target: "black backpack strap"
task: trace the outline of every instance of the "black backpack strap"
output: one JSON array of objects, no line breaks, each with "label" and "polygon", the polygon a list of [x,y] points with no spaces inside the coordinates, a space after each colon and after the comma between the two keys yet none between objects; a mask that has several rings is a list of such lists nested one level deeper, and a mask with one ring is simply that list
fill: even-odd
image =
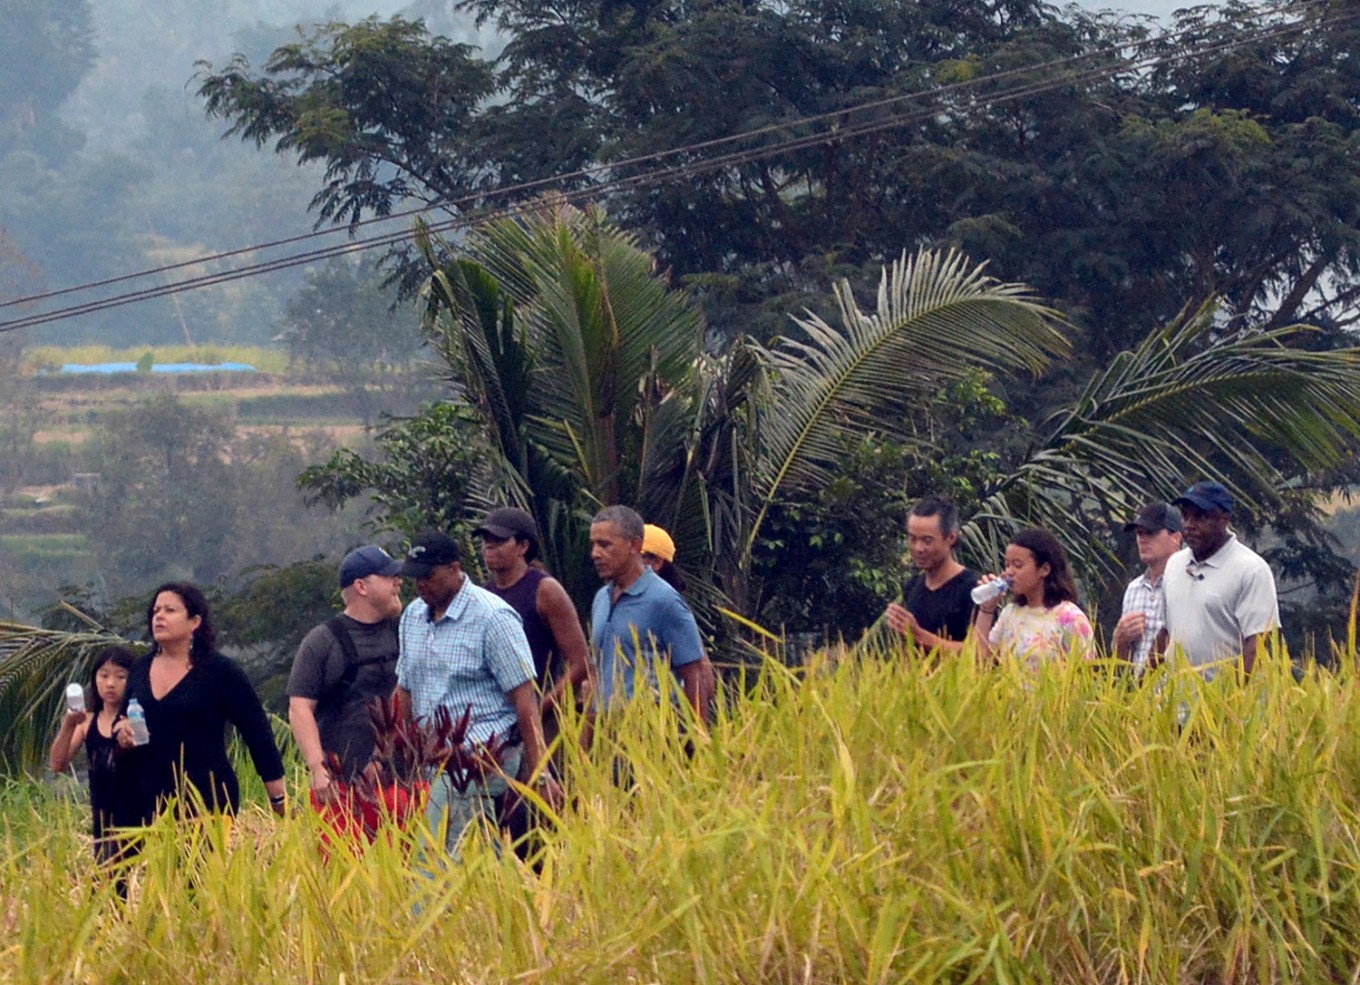
[{"label": "black backpack strap", "polygon": [[339,699],[346,693],[356,680],[360,669],[366,666],[391,662],[395,656],[389,653],[363,660],[359,659],[356,647],[344,617],[337,615],[324,624],[340,646],[345,657],[345,669],[339,680],[326,691],[318,702],[318,707]]},{"label": "black backpack strap", "polygon": [[345,658],[345,668],[341,677],[326,691],[318,702],[318,708],[342,698],[356,680],[361,665],[375,661],[359,661],[355,644],[346,624],[341,616],[335,616],[324,624],[341,648]]}]

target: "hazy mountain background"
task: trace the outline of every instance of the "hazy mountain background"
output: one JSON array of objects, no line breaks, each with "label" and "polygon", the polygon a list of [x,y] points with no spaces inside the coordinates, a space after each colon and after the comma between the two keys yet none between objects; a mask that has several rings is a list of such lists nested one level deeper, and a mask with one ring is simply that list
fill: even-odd
[{"label": "hazy mountain background", "polygon": [[[139,0],[0,0],[0,19],[14,32],[0,50],[0,298],[9,299],[208,255],[309,231],[314,219],[305,211],[322,172],[235,140],[221,140],[224,123],[206,118],[193,79],[199,59],[222,65],[238,50],[258,66],[273,49],[313,23],[403,13],[461,41],[484,42],[468,17],[451,14],[444,3],[344,2],[327,6],[287,0],[229,0],[211,5],[182,0],[148,3]],[[23,333],[29,343],[97,342],[120,346],[186,341],[259,343],[275,337],[285,304],[301,287],[303,270],[297,269],[37,327]],[[79,81],[53,106],[53,97],[74,78]]]}]

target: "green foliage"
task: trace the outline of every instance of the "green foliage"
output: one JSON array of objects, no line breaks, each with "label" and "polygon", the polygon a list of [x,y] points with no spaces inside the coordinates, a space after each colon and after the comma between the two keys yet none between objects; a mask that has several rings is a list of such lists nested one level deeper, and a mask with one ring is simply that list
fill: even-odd
[{"label": "green foliage", "polygon": [[383,380],[386,371],[408,366],[420,343],[416,314],[408,307],[394,309],[384,291],[384,275],[378,270],[376,258],[366,253],[356,261],[350,258],[333,258],[323,266],[307,271],[302,289],[287,303],[283,330],[279,338],[289,347],[290,357],[326,371],[334,379],[342,383],[361,406],[361,421],[367,429],[376,415],[368,394],[370,383]]},{"label": "green foliage", "polygon": [[366,515],[370,530],[397,530],[409,538],[431,526],[458,535],[471,533],[469,498],[471,487],[486,470],[485,452],[477,418],[464,406],[451,402],[428,405],[416,417],[388,419],[375,436],[377,460],[368,459],[351,448],[338,449],[327,462],[303,469],[296,481],[311,503],[321,503],[335,511],[359,497],[368,500]]},{"label": "green foliage", "polygon": [[228,133],[262,146],[272,141],[277,152],[295,154],[300,162],[321,161],[327,164],[325,183],[311,202],[322,218],[355,223],[366,213],[386,215],[409,194],[425,194],[411,179],[448,201],[476,188],[475,175],[481,163],[475,143],[469,139],[478,108],[493,92],[491,66],[472,55],[472,47],[429,36],[422,22],[371,17],[355,25],[333,23],[317,27],[311,36],[277,48],[265,63],[263,76],[254,76],[247,60],[239,53],[220,74],[208,62],[200,62],[197,80],[209,114],[231,121]]},{"label": "green foliage", "polygon": [[905,255],[882,274],[874,313],[860,311],[847,281],[836,286],[841,325],[836,329],[815,315],[796,320],[809,341],[785,340],[771,347],[766,356],[772,381],[772,400],[761,425],[765,467],[757,477],[761,503],[751,538],[759,532],[760,518],[777,498],[826,480],[838,464],[844,431],[872,429],[925,450],[933,451],[911,409],[944,386],[972,378],[980,369],[1027,370],[1035,374],[1053,357],[1069,352],[1067,342],[1056,326],[1058,313],[1039,304],[1022,285],[1000,284],[961,255],[922,253],[910,259]]},{"label": "green foliage", "polygon": [[[997,453],[978,443],[1005,419],[1005,408],[988,386],[989,376],[980,370],[965,379],[939,389],[923,403],[905,409],[917,442],[907,443],[871,432],[856,437],[848,432],[833,477],[803,494],[782,499],[769,512],[756,548],[754,570],[760,593],[756,608],[764,625],[781,626],[792,632],[827,632],[829,613],[835,613],[834,634],[853,641],[881,615],[884,601],[900,595],[906,555],[904,535],[907,512],[916,499],[928,494],[951,496],[965,517],[976,510],[981,492],[994,482],[1001,464]],[[932,454],[921,454],[922,446],[934,449]]]},{"label": "green foliage", "polygon": [[[1329,981],[1346,978],[1360,960],[1355,797],[1360,759],[1353,652],[1342,674],[1293,681],[1284,667],[1267,663],[1247,687],[1186,680],[1195,702],[1185,727],[1160,688],[1137,689],[1085,667],[1053,668],[1035,680],[1012,668],[982,672],[963,659],[929,670],[885,652],[862,662],[819,663],[803,679],[768,663],[746,698],[725,703],[715,726],[684,754],[671,705],[638,702],[601,736],[597,754],[586,759],[571,741],[562,750],[572,799],[559,828],[546,835],[540,872],[476,835],[464,847],[459,865],[432,865],[395,833],[359,856],[319,857],[315,818],[306,810],[277,823],[248,805],[226,839],[220,827],[158,823],[148,831],[129,906],[90,880],[83,811],[28,783],[0,789],[0,897],[12,903],[6,981],[128,977],[202,982],[424,979],[433,973],[480,980],[551,979],[587,983],[729,981]],[[616,756],[629,764],[631,787],[616,783]]]},{"label": "green foliage", "polygon": [[306,633],[344,607],[336,583],[337,559],[318,557],[311,560],[282,565],[260,565],[243,571],[240,584],[233,589],[216,591],[212,600],[215,623],[221,638],[229,643],[245,667],[265,705],[282,716],[287,714],[286,684],[294,656]]},{"label": "green foliage", "polygon": [[93,461],[99,474],[98,488],[86,501],[86,531],[106,571],[116,579],[115,595],[170,574],[209,582],[228,569],[229,539],[238,505],[233,501],[226,458],[231,428],[224,416],[184,405],[171,394],[151,399],[140,408],[111,416],[96,434]]},{"label": "green foliage", "polygon": [[168,578],[183,578],[207,584],[260,564],[282,563],[340,546],[347,534],[322,515],[309,512],[295,485],[296,477],[323,449],[307,448],[284,434],[238,434],[229,405],[220,410],[182,402],[174,394],[162,394],[128,410],[108,414],[94,430],[90,464],[99,475],[95,489],[83,495],[81,521],[105,580],[108,599],[145,590],[149,584]]}]

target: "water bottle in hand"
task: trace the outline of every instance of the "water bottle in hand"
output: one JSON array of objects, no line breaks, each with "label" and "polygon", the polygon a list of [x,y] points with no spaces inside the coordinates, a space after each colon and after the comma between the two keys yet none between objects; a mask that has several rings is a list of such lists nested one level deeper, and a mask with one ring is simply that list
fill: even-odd
[{"label": "water bottle in hand", "polygon": [[85,712],[84,692],[83,688],[77,683],[73,682],[67,686],[65,693],[65,700],[68,713]]},{"label": "water bottle in hand", "polygon": [[993,599],[998,598],[1007,593],[1011,586],[1011,579],[1007,577],[1001,577],[988,582],[981,582],[973,588],[970,594],[972,600],[975,605],[981,605]]},{"label": "water bottle in hand", "polygon": [[149,733],[146,722],[144,711],[138,699],[133,698],[129,701],[127,714],[135,744],[139,746],[147,744],[149,740]]}]

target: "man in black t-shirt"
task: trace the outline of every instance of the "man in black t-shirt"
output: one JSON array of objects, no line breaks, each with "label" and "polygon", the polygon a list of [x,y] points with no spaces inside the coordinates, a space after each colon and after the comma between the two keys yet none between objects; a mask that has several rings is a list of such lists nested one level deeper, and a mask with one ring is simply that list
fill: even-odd
[{"label": "man in black t-shirt", "polygon": [[978,574],[959,563],[953,554],[960,532],[957,509],[951,500],[928,495],[912,508],[907,525],[909,545],[913,561],[919,573],[907,581],[903,593],[903,604],[890,603],[885,614],[890,627],[924,649],[955,653],[960,652],[972,621],[973,607],[970,593],[979,580]]}]

